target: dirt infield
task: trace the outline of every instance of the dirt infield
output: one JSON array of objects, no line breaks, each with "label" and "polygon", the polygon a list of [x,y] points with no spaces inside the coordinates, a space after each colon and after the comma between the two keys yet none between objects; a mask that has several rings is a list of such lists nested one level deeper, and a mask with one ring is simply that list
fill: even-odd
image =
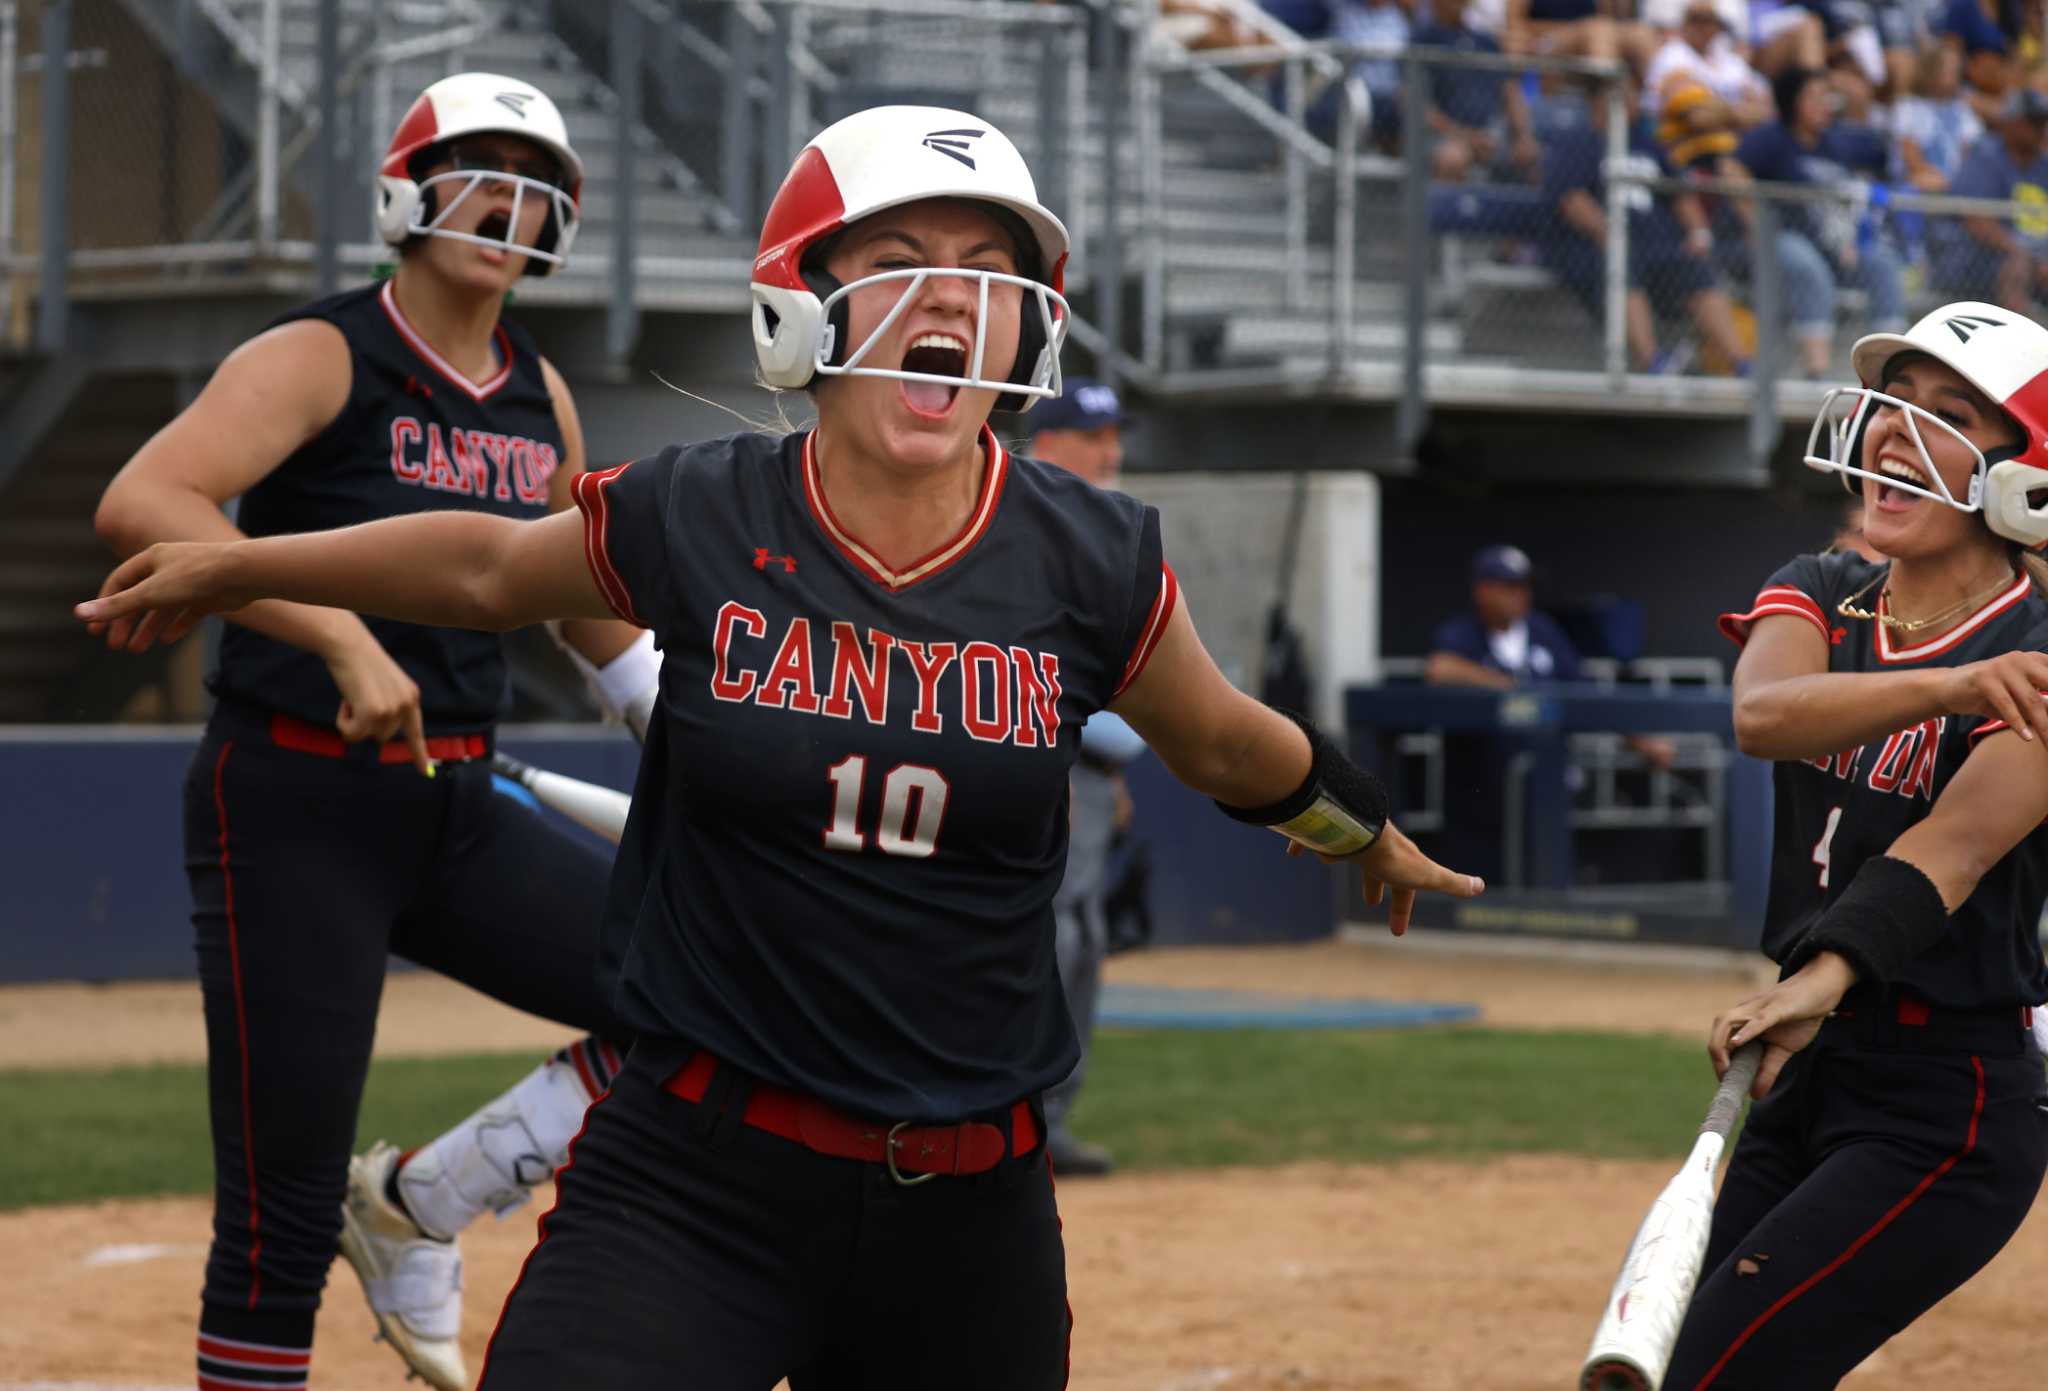
[{"label": "dirt infield", "polygon": [[[1488,1165],[1306,1166],[1064,1182],[1061,1192],[1075,1311],[1074,1388],[1087,1391],[1564,1391],[1632,1228],[1671,1165],[1520,1156]],[[181,1199],[0,1214],[0,1391],[31,1384],[160,1389],[190,1385],[192,1319],[208,1221],[205,1202]],[[1714,1009],[1747,992],[1751,972],[1627,968],[1576,962],[1485,959],[1397,943],[1140,954],[1112,962],[1116,981],[1477,1002],[1489,1024],[1699,1033]],[[2048,1361],[2039,1292],[2048,1286],[2048,1247],[2040,1214],[1997,1262],[1849,1379],[1855,1389],[2030,1385]],[[196,997],[189,985],[116,989],[57,987],[0,992],[0,1059],[13,1066],[199,1056]],[[378,1048],[392,1054],[542,1045],[562,1034],[425,977],[396,977],[388,991]],[[314,1384],[335,1391],[401,1386],[395,1358],[370,1342],[371,1324],[346,1268],[339,1268],[322,1318]],[[465,1239],[471,1367],[533,1235],[533,1209],[474,1227]]]}]

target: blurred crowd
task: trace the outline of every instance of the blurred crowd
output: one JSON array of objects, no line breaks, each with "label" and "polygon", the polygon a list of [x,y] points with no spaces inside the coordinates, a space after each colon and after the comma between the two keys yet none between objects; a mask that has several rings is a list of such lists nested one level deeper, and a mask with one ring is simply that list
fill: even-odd
[{"label": "blurred crowd", "polygon": [[[1771,247],[1780,273],[1779,312],[1795,347],[1781,371],[1829,376],[1836,331],[1903,329],[1911,312],[1942,301],[1979,298],[2025,312],[2048,292],[2048,0],[1266,0],[1265,11],[1299,33],[1394,50],[1417,47],[1471,54],[1611,59],[1626,72],[1632,169],[1680,181],[1697,177],[1816,186],[1842,197],[1780,203]],[[1492,209],[1492,219],[1447,217],[1435,231],[1493,233],[1487,255],[1543,265],[1597,317],[1605,300],[1605,88],[1597,81],[1524,71],[1438,65],[1429,67],[1430,164],[1441,208]],[[1638,191],[1630,195],[1627,338],[1635,371],[1672,371],[1686,366],[1655,344],[1658,318],[1690,320],[1694,370],[1745,374],[1755,336],[1752,248],[1759,238],[1754,202],[1737,197]],[[1401,61],[1367,56],[1351,69],[1371,97],[1370,143],[1395,155],[1404,147]],[[1167,10],[1187,43],[1245,45],[1268,41],[1206,0],[1176,0]],[[1897,191],[1982,197],[2040,209],[2014,218],[1932,216],[1894,206]],[[1329,92],[1311,118],[1332,130],[1338,103]]]}]

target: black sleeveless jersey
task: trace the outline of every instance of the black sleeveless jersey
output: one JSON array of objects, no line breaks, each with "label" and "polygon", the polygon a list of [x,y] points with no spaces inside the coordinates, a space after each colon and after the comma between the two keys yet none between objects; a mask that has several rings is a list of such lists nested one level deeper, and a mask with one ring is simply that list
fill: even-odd
[{"label": "black sleeveless jersey", "polygon": [[[237,523],[250,536],[325,530],[407,513],[462,508],[529,520],[547,514],[550,478],[559,466],[564,445],[533,342],[522,329],[501,320],[495,339],[501,370],[481,386],[457,373],[404,319],[389,281],[323,299],[284,315],[271,326],[314,317],[336,325],[348,341],[353,365],[348,401],[332,422],[242,496]],[[492,725],[509,703],[509,682],[499,637],[494,633],[429,627],[367,616],[369,630],[418,686],[428,734],[472,732]],[[324,725],[333,724],[341,697],[322,660],[310,653],[231,623],[223,631],[219,668],[211,680],[215,693]]]},{"label": "black sleeveless jersey", "polygon": [[906,571],[893,572],[836,522],[825,501],[807,435],[743,434],[695,444],[577,480],[591,571],[617,614],[654,631],[663,650],[659,717],[650,729],[604,919],[602,965],[624,1018],[641,1032],[681,1036],[758,1076],[867,1116],[939,1122],[992,1111],[1061,1081],[1079,1056],[1056,970],[1051,902],[1065,866],[1069,789],[1082,723],[1142,670],[1176,602],[1153,509],[1030,459],[1008,456],[985,430],[982,496],[964,531]]},{"label": "black sleeveless jersey", "polygon": [[[2007,727],[2004,721],[1982,716],[1940,716],[1863,746],[1810,760],[1774,764],[1775,816],[1771,881],[1762,945],[1766,954],[1781,963],[1869,857],[1885,855],[1900,836],[1923,819],[1981,738]],[[1746,640],[1751,622],[1773,614],[1793,615],[1813,623],[1828,637],[1831,673],[1875,673],[1919,666],[1959,666],[2015,650],[2048,649],[2048,600],[2036,592],[2023,571],[2001,595],[1956,629],[1917,644],[1891,634],[1881,623],[1844,616],[1837,605],[1855,595],[1855,607],[1872,610],[1888,568],[1845,553],[1797,558],[1774,574],[1747,613],[1723,615],[1720,628],[1739,643]],[[2048,826],[2031,832],[1992,868],[1951,918],[1947,935],[1913,962],[1900,985],[1934,1005],[1960,1009],[1989,1009],[2048,1002],[2048,977],[2038,936],[2038,921],[2048,889]]]}]

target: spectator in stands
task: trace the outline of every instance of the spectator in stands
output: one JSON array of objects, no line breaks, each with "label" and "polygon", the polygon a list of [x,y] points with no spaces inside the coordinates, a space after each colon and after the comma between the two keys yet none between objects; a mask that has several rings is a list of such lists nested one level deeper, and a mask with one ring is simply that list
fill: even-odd
[{"label": "spectator in stands", "polygon": [[1209,0],[1159,0],[1159,30],[1188,50],[1269,47],[1270,40],[1226,5]]},{"label": "spectator in stands", "polygon": [[[1407,0],[1337,0],[1333,6],[1330,37],[1343,42],[1389,48],[1406,46],[1412,28]],[[1392,57],[1366,57],[1356,60],[1350,72],[1362,82],[1371,98],[1371,140],[1381,149],[1397,151],[1401,130],[1401,73],[1399,60]],[[1318,105],[1318,113],[1310,118],[1313,124],[1326,129],[1336,110],[1334,89]]]},{"label": "spectator in stands", "polygon": [[1948,296],[1996,302],[2020,313],[2032,313],[2031,304],[2048,297],[2048,157],[2044,157],[2044,131],[2048,131],[2048,95],[2029,87],[2014,90],[1996,127],[1973,143],[1950,187],[1956,195],[2010,201],[2044,208],[2044,214],[2023,216],[2014,222],[1994,216],[1932,219],[1929,234],[1933,283]]},{"label": "spectator in stands", "polygon": [[1963,65],[1966,97],[1986,124],[1996,120],[2015,79],[2011,40],[2001,24],[1998,0],[1947,0],[1933,20],[1932,29],[1938,43],[1956,55]]},{"label": "spectator in stands", "polygon": [[1262,0],[1261,6],[1268,14],[1304,38],[1315,39],[1325,37],[1330,29],[1332,17],[1330,0]]},{"label": "spectator in stands", "polygon": [[[1433,174],[1439,181],[1458,181],[1472,171],[1508,173],[1524,180],[1538,171],[1542,156],[1517,74],[1443,65],[1430,69]],[[1419,0],[1417,15],[1421,21],[1411,32],[1410,43],[1467,53],[1497,55],[1502,51],[1497,40],[1471,26],[1462,0]]]},{"label": "spectator in stands", "polygon": [[1672,165],[1682,170],[1710,164],[1734,152],[1740,132],[1767,123],[1774,117],[1769,84],[1749,63],[1737,39],[1747,21],[1742,0],[1660,0],[1645,11],[1668,35],[1651,60],[1643,83],[1643,106]]},{"label": "spectator in stands", "polygon": [[1612,61],[1625,57],[1639,72],[1648,61],[1655,42],[1647,26],[1623,17],[1628,8],[1621,0],[1506,0],[1502,41],[1506,53],[1582,57]]},{"label": "spectator in stands", "polygon": [[1894,156],[1892,178],[1919,191],[1935,194],[1949,192],[1969,149],[1986,129],[1961,92],[1961,55],[1946,45],[1931,45],[1919,55],[1914,65],[1910,94],[1896,102],[1893,111]]},{"label": "spectator in stands", "polygon": [[1826,29],[1820,14],[1792,0],[1748,0],[1748,33],[1752,47],[1749,61],[1766,79],[1774,81],[1782,73],[1793,68],[1818,70],[1826,66]]},{"label": "spectator in stands", "polygon": [[[1905,324],[1902,272],[1898,254],[1867,214],[1868,186],[1850,177],[1839,158],[1839,135],[1831,139],[1838,101],[1826,73],[1802,68],[1782,72],[1772,85],[1780,120],[1747,133],[1724,168],[1730,178],[1832,188],[1846,195],[1843,203],[1780,202],[1776,244],[1786,312],[1801,351],[1801,365],[1808,378],[1825,378],[1830,372],[1838,282],[1856,285],[1869,295],[1869,325],[1876,331],[1902,330]],[[1752,199],[1733,199],[1733,205],[1754,238],[1758,216]]]},{"label": "spectator in stands", "polygon": [[[1653,308],[1669,317],[1685,312],[1726,363],[1745,364],[1748,354],[1736,327],[1731,301],[1716,279],[1712,257],[1712,236],[1705,210],[1695,194],[1663,195],[1638,187],[1628,189],[1628,265],[1624,320],[1631,367],[1638,372],[1671,371],[1678,361],[1672,353],[1657,351]],[[1607,101],[1594,99],[1591,124],[1548,131],[1544,184],[1544,199],[1555,215],[1554,231],[1540,244],[1546,264],[1598,322],[1604,319],[1606,297],[1607,201],[1605,172]],[[1655,140],[1640,123],[1631,123],[1628,165],[1631,173],[1652,177],[1673,175]]]}]

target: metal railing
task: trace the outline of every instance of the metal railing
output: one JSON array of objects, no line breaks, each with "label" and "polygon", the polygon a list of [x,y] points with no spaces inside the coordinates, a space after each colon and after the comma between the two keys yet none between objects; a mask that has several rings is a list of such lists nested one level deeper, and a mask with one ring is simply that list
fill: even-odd
[{"label": "metal railing", "polygon": [[[654,301],[739,310],[754,227],[797,145],[827,119],[869,101],[943,99],[982,111],[1017,139],[1074,235],[1075,336],[1111,372],[1165,392],[1251,385],[1393,402],[1400,442],[1418,440],[1437,402],[1748,416],[1751,457],[1764,460],[1820,387],[1796,378],[1779,325],[1789,294],[1778,234],[1816,208],[1835,221],[1863,217],[1905,260],[1909,309],[1967,295],[1936,273],[1955,262],[1957,220],[1978,215],[2026,223],[2031,207],[1893,192],[1880,208],[1859,191],[1664,179],[1630,159],[1625,99],[1609,68],[1590,62],[1303,41],[1246,0],[1214,0],[1259,46],[1191,53],[1159,30],[1159,0],[1046,5],[980,0],[437,0],[343,9],[338,0],[177,0],[176,10],[217,35],[249,100],[204,87],[106,16],[163,14],[151,1],[0,0],[0,270],[10,294],[35,296],[37,342],[51,351],[64,342],[67,296],[110,282],[170,284],[370,267],[390,255],[371,235],[367,176],[402,103],[428,77],[501,52],[513,30],[532,37],[536,76],[578,96],[571,136],[614,156],[586,193],[586,233],[569,268],[522,293],[609,307],[613,352],[631,341],[638,305]],[[1597,144],[1604,203],[1598,234],[1567,232],[1534,170],[1492,159],[1443,179],[1428,114],[1440,80],[1522,82],[1533,73],[1541,120]],[[1664,217],[1679,197],[1750,207],[1757,235],[1722,225],[1705,269],[1642,254],[1645,211]],[[1869,291],[1835,286],[1833,361],[1874,309]],[[1718,321],[1689,304],[1700,275],[1723,297]],[[35,227],[16,226],[28,170],[37,178]],[[307,18],[325,14],[315,46],[303,42]],[[1915,260],[1914,235],[1946,248]]]},{"label": "metal railing", "polygon": [[[1075,278],[1085,284],[1086,207],[1102,201],[1087,154],[1091,12],[1070,7],[944,0],[442,0],[363,7],[327,0],[180,0],[175,22],[152,0],[76,5],[74,0],[0,0],[0,46],[47,47],[71,55],[51,75],[35,62],[0,62],[0,226],[0,275],[15,292],[33,275],[40,346],[58,351],[73,294],[151,292],[261,277],[372,268],[392,255],[373,233],[369,176],[404,105],[432,77],[498,61],[512,32],[528,36],[536,83],[558,95],[576,144],[616,155],[585,191],[586,234],[565,271],[522,291],[534,298],[609,306],[613,354],[625,351],[642,297],[741,308],[758,220],[799,146],[842,106],[954,96],[957,104],[993,107],[1038,174],[1041,195],[1075,223]],[[200,26],[233,68],[217,91],[190,76],[166,34]],[[9,215],[26,177],[36,181],[37,227],[23,237]],[[150,216],[134,216],[135,197],[104,194],[136,183],[152,180]],[[80,54],[99,64],[94,90],[79,90]],[[675,215],[664,194],[686,198],[691,227]]]},{"label": "metal railing", "polygon": [[[1631,111],[1615,70],[1598,62],[1330,43],[1188,52],[1154,41],[1143,61],[1160,93],[1136,118],[1154,123],[1153,148],[1175,146],[1175,105],[1225,80],[1234,91],[1182,134],[1196,152],[1144,184],[1145,326],[1133,353],[1144,372],[1194,390],[1261,384],[1393,401],[1403,443],[1418,439],[1431,401],[1748,416],[1751,458],[1760,466],[1778,446],[1787,412],[1815,405],[1826,380],[1847,377],[1846,344],[1874,320],[1882,298],[1843,254],[1825,247],[1831,320],[1824,371],[1788,355],[1786,275],[1811,273],[1813,258],[1786,259],[1780,236],[1818,209],[1832,225],[1861,223],[1901,274],[1891,289],[1908,317],[1947,300],[1991,297],[1984,275],[1944,277],[1960,218],[1983,217],[2032,226],[2040,210],[2028,204],[1930,195],[1863,184],[1829,187],[1665,178],[1630,146]],[[1598,236],[1572,230],[1542,192],[1541,170],[1478,160],[1463,178],[1436,178],[1431,90],[1443,80],[1483,81],[1492,76],[1538,90],[1532,119],[1546,160],[1565,143],[1594,144],[1603,193]],[[1236,300],[1187,308],[1181,288],[1203,263],[1200,222],[1177,245],[1172,234],[1174,188],[1200,169],[1203,140],[1232,127],[1238,138],[1265,141],[1263,189],[1282,220],[1265,249],[1279,271],[1263,277],[1250,256]],[[1201,331],[1204,316],[1230,318],[1243,343],[1208,372],[1179,372],[1174,340]],[[1714,250],[1682,262],[1650,239],[1671,229],[1680,197],[1705,205]],[[1947,235],[1946,259],[1921,255],[1912,227]],[[1398,82],[1361,93],[1366,65],[1398,73]],[[1346,76],[1320,82],[1310,62],[1335,60]]]}]

